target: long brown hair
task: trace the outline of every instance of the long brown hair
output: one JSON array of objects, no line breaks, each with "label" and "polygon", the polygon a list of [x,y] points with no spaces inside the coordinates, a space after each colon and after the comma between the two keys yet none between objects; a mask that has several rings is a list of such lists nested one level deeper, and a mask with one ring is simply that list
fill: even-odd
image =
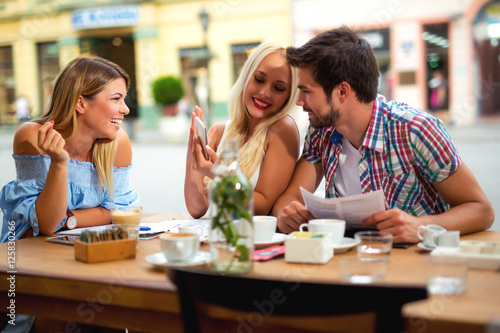
[{"label": "long brown hair", "polygon": [[[61,72],[56,80],[50,101],[50,105],[44,114],[34,122],[43,124],[49,121],[54,121],[54,129],[61,133],[66,141],[70,140],[76,133],[78,125],[76,107],[80,95],[88,99],[93,99],[108,84],[114,79],[121,78],[125,80],[127,91],[130,83],[129,75],[118,65],[106,59],[98,57],[88,57],[82,56],[76,58],[69,62]],[[97,171],[100,185],[106,187],[112,198],[114,193],[113,174],[113,167],[116,154],[117,144],[117,140],[99,139],[94,144],[92,150],[92,162]]]}]

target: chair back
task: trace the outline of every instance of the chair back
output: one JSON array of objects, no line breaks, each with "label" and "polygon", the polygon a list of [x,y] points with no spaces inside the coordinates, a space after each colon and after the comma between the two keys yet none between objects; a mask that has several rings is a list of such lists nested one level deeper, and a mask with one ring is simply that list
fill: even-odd
[{"label": "chair back", "polygon": [[[298,281],[285,281],[261,279],[238,276],[219,275],[200,268],[174,267],[167,272],[171,280],[177,285],[185,332],[195,333],[205,331],[206,326],[200,324],[198,319],[202,308],[205,317],[218,317],[219,323],[223,321],[232,321],[233,327],[240,328],[236,331],[247,332],[251,327],[253,332],[265,332],[265,327],[270,326],[270,332],[277,332],[280,326],[288,332],[298,331],[299,326],[304,326],[305,331],[313,332],[313,323],[319,322],[318,331],[329,332],[346,331],[339,326],[339,330],[335,327],[325,326],[325,319],[332,317],[354,318],[354,323],[367,324],[354,315],[364,315],[368,318],[375,319],[375,323],[368,325],[376,332],[402,332],[404,325],[400,310],[405,303],[427,298],[426,287],[404,286],[369,285],[313,283]],[[352,332],[361,332],[358,328]]]}]

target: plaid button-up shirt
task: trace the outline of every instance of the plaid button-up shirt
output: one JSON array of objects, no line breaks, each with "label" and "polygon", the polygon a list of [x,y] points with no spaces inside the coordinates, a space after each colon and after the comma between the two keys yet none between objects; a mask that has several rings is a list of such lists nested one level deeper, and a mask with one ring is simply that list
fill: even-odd
[{"label": "plaid button-up shirt", "polygon": [[[375,101],[371,121],[362,144],[359,149],[362,156],[359,162],[358,167],[362,191],[364,193],[381,189],[385,194],[386,208],[398,208],[414,216],[442,213],[450,208],[432,185],[445,179],[459,168],[461,160],[444,126],[440,120],[422,111],[412,108],[405,104],[392,101],[388,102],[380,95]],[[325,178],[326,197],[340,197],[334,185],[334,179],[342,146],[341,140],[336,147],[330,137],[339,135],[334,126],[317,129],[309,127],[304,146],[303,155],[308,162],[322,165]]]}]

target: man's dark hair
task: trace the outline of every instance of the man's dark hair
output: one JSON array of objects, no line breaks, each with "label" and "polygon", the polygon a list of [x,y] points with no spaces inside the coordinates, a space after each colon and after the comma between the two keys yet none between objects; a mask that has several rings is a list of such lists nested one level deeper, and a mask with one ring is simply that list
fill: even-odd
[{"label": "man's dark hair", "polygon": [[379,73],[377,64],[372,50],[367,41],[345,26],[339,28],[330,30],[322,33],[314,37],[301,47],[287,47],[286,58],[290,65],[299,68],[306,68],[310,70],[313,78],[318,84],[322,86],[324,91],[327,96],[327,101],[331,102],[331,93],[336,86],[344,81],[350,84],[356,94],[359,101],[365,103],[369,103],[376,99]]}]

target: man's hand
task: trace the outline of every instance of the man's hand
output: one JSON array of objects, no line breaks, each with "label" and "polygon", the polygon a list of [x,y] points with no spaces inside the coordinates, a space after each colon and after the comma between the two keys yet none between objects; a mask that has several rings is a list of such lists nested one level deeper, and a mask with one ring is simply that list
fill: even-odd
[{"label": "man's hand", "polygon": [[378,230],[383,230],[393,234],[393,243],[415,243],[419,241],[417,234],[418,226],[422,224],[418,218],[396,208],[388,210],[376,213],[364,220],[363,225],[366,226],[373,226],[375,225]]},{"label": "man's hand", "polygon": [[310,220],[315,218],[307,209],[303,204],[298,201],[292,201],[289,205],[284,208],[278,216],[278,229],[282,232],[287,234],[291,232],[299,230],[299,226],[303,223],[306,223]]}]

